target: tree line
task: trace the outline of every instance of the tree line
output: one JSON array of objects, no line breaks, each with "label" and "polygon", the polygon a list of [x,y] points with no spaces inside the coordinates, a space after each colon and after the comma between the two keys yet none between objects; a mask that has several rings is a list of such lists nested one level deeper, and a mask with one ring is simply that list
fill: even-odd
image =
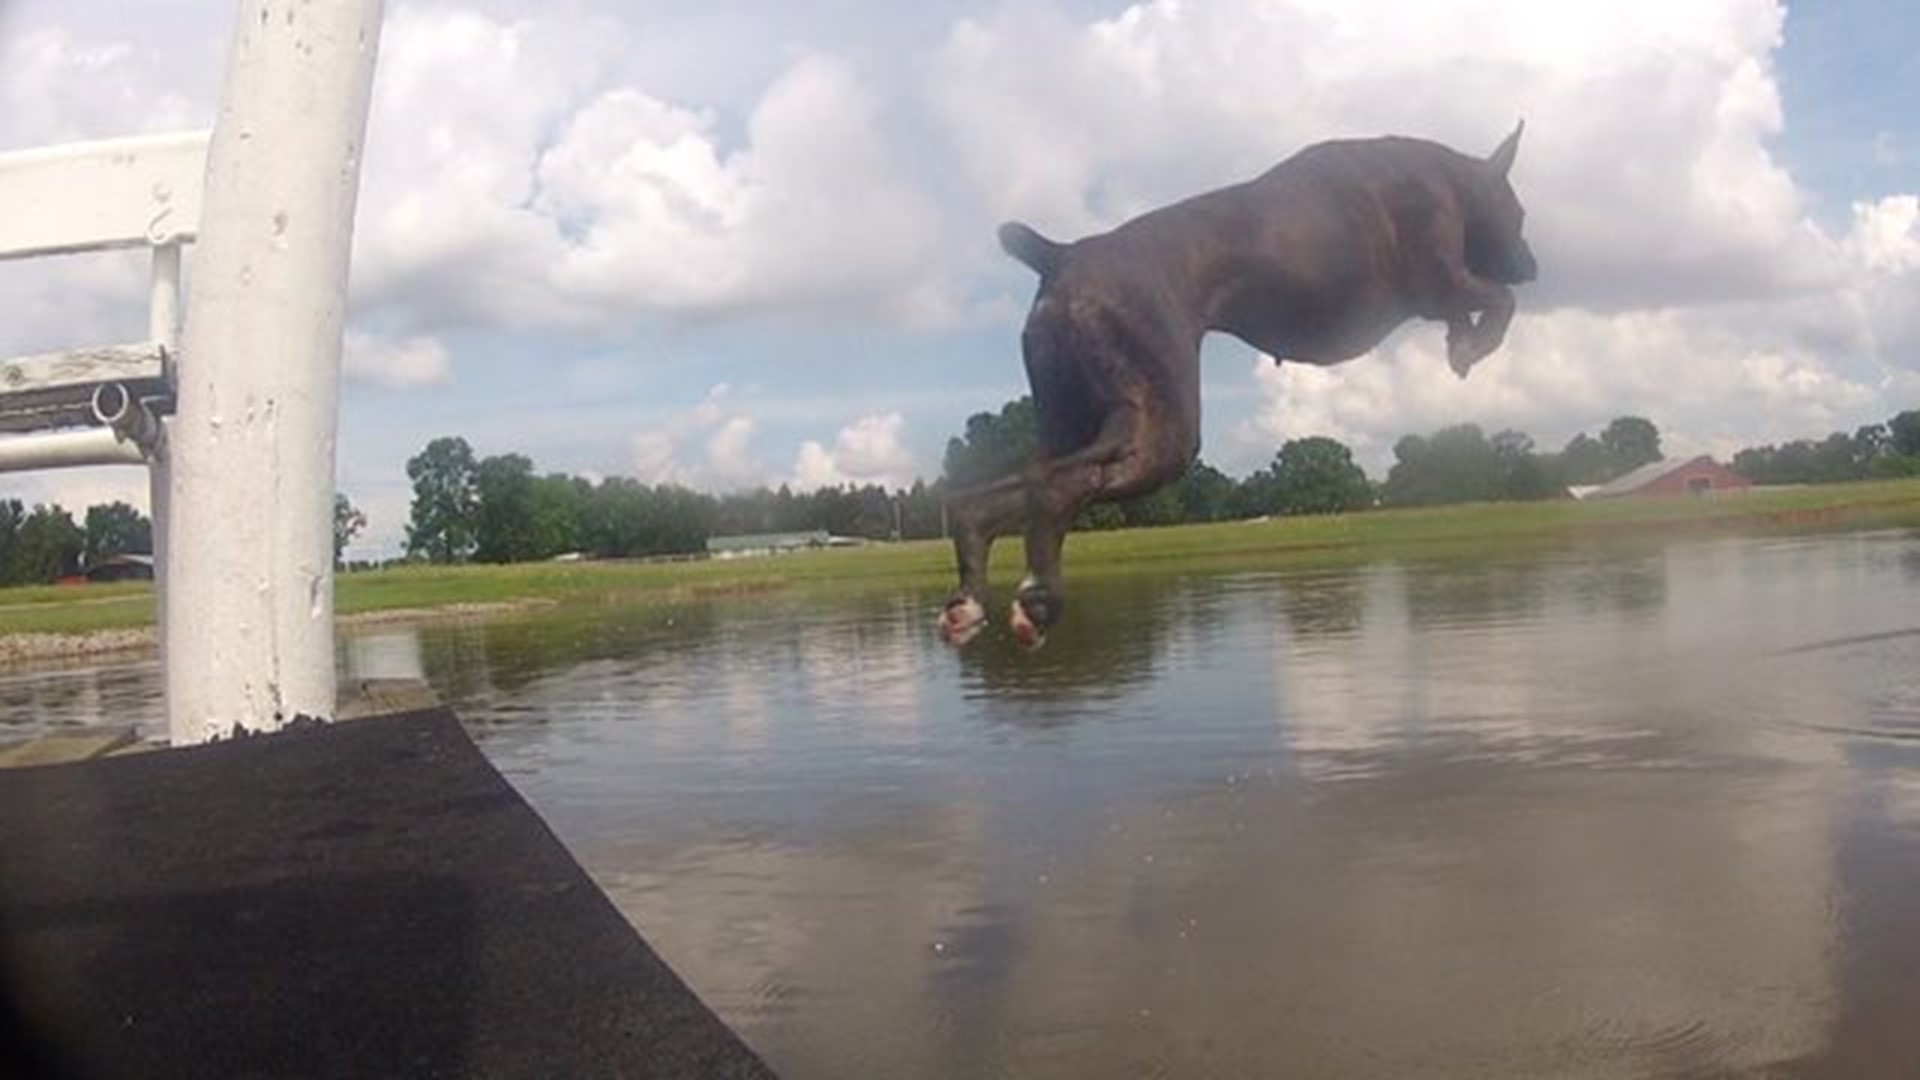
[{"label": "tree line", "polygon": [[0,499],[0,586],[50,583],[62,577],[76,576],[123,554],[152,554],[152,528],[149,519],[132,505],[120,501],[88,507],[81,522],[59,504],[36,504],[30,509],[19,499]]},{"label": "tree line", "polygon": [[[798,493],[786,486],[719,495],[617,477],[594,480],[562,473],[540,473],[530,458],[515,452],[479,458],[464,437],[437,437],[406,463],[414,495],[405,539],[409,557],[435,562],[521,562],[574,553],[596,557],[646,557],[701,553],[712,536],[812,532],[876,540],[937,538],[944,535],[943,503],[948,490],[1001,476],[1032,457],[1038,442],[1033,405],[1023,396],[995,412],[976,413],[946,447],[940,479],[891,490],[879,485],[851,485]],[[1176,483],[1141,498],[1090,507],[1076,524],[1082,529],[1152,526],[1284,515],[1341,513],[1382,505],[1425,505],[1468,500],[1546,498],[1564,493],[1566,475],[1602,481],[1659,456],[1659,434],[1649,420],[1623,416],[1595,437],[1581,434],[1558,455],[1539,455],[1527,435],[1509,431],[1487,438],[1472,424],[1403,439],[1395,448],[1396,462],[1383,485],[1371,482],[1343,443],[1320,435],[1287,441],[1267,466],[1238,481],[1200,460]]]},{"label": "tree line", "polygon": [[[1418,506],[1460,502],[1558,498],[1572,485],[1603,483],[1662,456],[1658,427],[1643,417],[1628,416],[1615,419],[1596,435],[1579,433],[1557,453],[1541,453],[1527,434],[1507,429],[1489,437],[1475,424],[1454,425],[1428,435],[1408,435],[1394,444],[1394,461],[1383,483],[1371,482],[1344,443],[1323,435],[1285,441],[1267,465],[1237,482],[1200,461],[1176,484],[1139,499],[1089,509],[1078,526],[1084,528],[1163,524],[1286,515],[1340,513],[1380,506]],[[943,463],[947,480],[965,485],[1000,475],[1029,458],[1038,444],[1032,401],[1021,397],[996,412],[970,416],[963,433],[949,441]]]},{"label": "tree line", "polygon": [[[559,473],[538,474],[530,458],[514,452],[479,459],[463,437],[436,438],[406,463],[414,496],[405,540],[408,557],[436,562],[520,562],[578,553],[602,558],[700,554],[710,536],[812,532],[879,540],[939,538],[945,531],[943,504],[950,488],[983,482],[1021,466],[1038,448],[1037,427],[1031,399],[1022,396],[994,412],[975,413],[946,446],[940,479],[895,489],[869,484],[796,492],[786,486],[722,495],[616,477],[595,480]],[[1524,432],[1508,429],[1490,435],[1468,423],[1398,440],[1385,480],[1371,481],[1340,441],[1320,435],[1287,440],[1264,467],[1238,480],[1199,460],[1179,481],[1147,496],[1088,508],[1075,527],[1085,529],[1149,526],[1479,501],[1520,501],[1563,497],[1569,487],[1604,483],[1662,457],[1660,431],[1646,418],[1623,415],[1596,433],[1579,433],[1557,451],[1543,451]],[[17,499],[0,499],[0,585],[45,583],[84,572],[118,555],[152,553],[152,525],[145,515],[124,501],[89,507],[80,522],[58,504],[27,506]],[[1731,466],[1757,484],[1802,484],[1920,475],[1920,409],[1852,431],[1736,452]],[[333,535],[336,563],[368,520],[345,494],[336,496]]]},{"label": "tree line", "polygon": [[[891,490],[879,485],[828,487],[800,494],[785,486],[721,495],[615,477],[593,480],[559,473],[539,474],[528,457],[515,453],[478,458],[463,437],[436,438],[406,464],[415,494],[405,544],[410,557],[439,562],[518,562],[576,552],[601,558],[699,554],[711,536],[818,531],[867,539],[928,539],[944,535],[943,504],[947,491],[1002,476],[1031,458],[1039,444],[1032,400],[1022,396],[994,412],[976,412],[946,446],[939,480]],[[1176,483],[1140,498],[1090,507],[1075,525],[1081,529],[1133,527],[1484,501],[1524,501],[1565,497],[1570,487],[1603,484],[1663,457],[1660,429],[1644,416],[1620,416],[1595,433],[1580,432],[1557,450],[1542,450],[1527,433],[1507,428],[1489,435],[1475,423],[1399,439],[1384,480],[1370,480],[1344,443],[1321,435],[1285,441],[1266,466],[1237,480],[1200,460]],[[1909,411],[1849,435],[1742,450],[1732,465],[1757,483],[1805,483],[1920,474],[1920,411]]]},{"label": "tree line", "polygon": [[710,536],[823,531],[834,535],[875,539],[933,538],[942,535],[942,486],[920,483],[894,492],[878,485],[831,487],[800,494],[785,486],[717,496],[670,484],[650,485],[623,476],[593,480],[561,473],[538,474],[531,459],[517,452],[478,458],[463,437],[436,437],[406,464],[414,495],[404,544],[410,557],[441,563],[469,561],[500,563],[546,559],[573,552],[598,557],[639,557],[701,553]]},{"label": "tree line", "polygon": [[1920,410],[1907,410],[1882,423],[1860,426],[1854,433],[1835,432],[1820,440],[1801,440],[1746,449],[1735,454],[1730,466],[1757,484],[1814,484],[1876,478],[1893,478],[1920,475]]},{"label": "tree line", "polygon": [[[43,584],[81,575],[126,555],[153,556],[153,522],[146,514],[122,500],[90,506],[79,521],[59,503],[37,504],[29,509],[20,499],[0,499],[0,586]],[[336,562],[353,536],[366,526],[366,517],[343,495],[336,497],[334,544]]]}]

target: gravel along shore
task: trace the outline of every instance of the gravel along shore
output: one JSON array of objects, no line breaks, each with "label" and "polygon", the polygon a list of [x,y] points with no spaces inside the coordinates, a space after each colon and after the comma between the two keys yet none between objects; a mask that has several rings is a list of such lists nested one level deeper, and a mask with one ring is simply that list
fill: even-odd
[{"label": "gravel along shore", "polygon": [[[103,656],[155,652],[159,638],[153,626],[92,631],[84,633],[46,633],[34,632],[0,635],[0,668],[15,668],[53,661],[85,660]],[[522,613],[552,605],[551,601],[535,600],[479,603],[462,603],[426,608],[410,608],[356,613],[337,618],[339,626],[353,626],[487,618]]]}]

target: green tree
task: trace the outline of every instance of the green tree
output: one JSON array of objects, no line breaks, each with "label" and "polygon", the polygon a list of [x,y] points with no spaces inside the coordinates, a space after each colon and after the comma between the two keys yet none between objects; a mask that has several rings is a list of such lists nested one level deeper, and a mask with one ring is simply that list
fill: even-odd
[{"label": "green tree", "polygon": [[534,557],[536,545],[533,524],[534,492],[533,463],[525,455],[511,453],[487,457],[478,462],[473,472],[474,507],[473,518],[474,558],[480,562],[501,563],[525,561]]},{"label": "green tree", "polygon": [[1900,455],[1910,457],[1920,457],[1920,410],[1906,410],[1896,415],[1887,422],[1887,427],[1893,452]]},{"label": "green tree", "polygon": [[1353,460],[1350,449],[1337,440],[1321,435],[1286,441],[1277,452],[1264,477],[1258,479],[1258,512],[1287,515],[1342,513],[1365,508],[1371,504],[1372,492],[1364,473]]},{"label": "green tree", "polygon": [[1856,429],[1852,439],[1852,452],[1859,475],[1866,475],[1877,461],[1895,454],[1891,432],[1887,423],[1863,425]]},{"label": "green tree", "polygon": [[1167,485],[1146,494],[1122,501],[1119,505],[1126,527],[1147,527],[1180,524],[1184,519],[1185,510],[1178,485]]},{"label": "green tree", "polygon": [[704,551],[707,538],[711,535],[716,503],[711,497],[677,486],[665,485],[653,490],[657,514],[657,526],[646,554],[686,554]]},{"label": "green tree", "polygon": [[1873,460],[1863,460],[1862,453],[1854,438],[1842,432],[1835,432],[1819,442],[1801,439],[1778,445],[1769,445],[1744,449],[1733,455],[1732,467],[1753,482],[1763,484],[1812,484],[1841,482],[1862,478],[1877,471]]},{"label": "green tree", "polygon": [[876,540],[892,538],[895,530],[894,503],[883,486],[871,483],[859,488],[855,495],[857,508],[852,535]]},{"label": "green tree", "polygon": [[949,439],[943,461],[944,477],[950,485],[963,487],[990,481],[1018,469],[1034,456],[1039,446],[1036,414],[1030,397],[1023,396],[1005,404],[998,414],[980,412],[968,418],[963,436]]},{"label": "green tree", "polygon": [[407,461],[407,470],[414,492],[406,544],[409,553],[439,563],[450,563],[465,559],[472,553],[475,545],[476,467],[472,449],[463,437],[443,437],[432,440],[420,453]]},{"label": "green tree", "polygon": [[21,504],[9,499],[4,509],[0,511],[0,534],[7,541],[0,551],[0,584],[42,584],[79,572],[87,535],[67,511],[57,505],[37,505],[28,513],[21,513]]},{"label": "green tree", "polygon": [[1893,479],[1920,476],[1920,458],[1901,455],[1888,455],[1874,461],[1869,470],[1869,476],[1878,479]]},{"label": "green tree", "polygon": [[116,556],[126,554],[153,554],[152,525],[149,519],[133,506],[122,501],[89,507],[85,515],[83,561],[88,568],[95,567]]},{"label": "green tree", "polygon": [[1430,505],[1500,499],[1505,471],[1498,454],[1476,424],[1461,424],[1442,429],[1430,437],[1406,436],[1394,448],[1396,460],[1386,480],[1385,497],[1390,504],[1401,506]]},{"label": "green tree", "polygon": [[27,509],[19,499],[0,499],[0,585],[12,585],[26,583],[19,573],[18,541],[20,531],[27,517]]},{"label": "green tree", "polygon": [[578,551],[582,548],[582,514],[585,501],[592,488],[583,481],[563,474],[550,474],[534,481],[531,494],[531,533],[535,558],[547,558],[566,553]]},{"label": "green tree", "polygon": [[585,547],[594,554],[607,557],[620,557],[639,554],[649,526],[650,490],[636,480],[620,477],[609,477],[590,490],[584,502],[581,514],[581,535]]},{"label": "green tree", "polygon": [[611,477],[584,491],[579,514],[579,545],[594,554],[613,557],[628,557],[701,552],[719,517],[720,502],[710,496],[666,484],[654,489],[629,478]]},{"label": "green tree", "polygon": [[928,486],[917,477],[912,487],[899,494],[902,539],[923,539],[938,538],[943,535],[943,506],[945,487],[943,482]]},{"label": "green tree", "polygon": [[1843,482],[1862,478],[1865,474],[1865,467],[1859,460],[1852,436],[1842,432],[1834,432],[1815,446],[1816,482],[1829,483]]},{"label": "green tree", "polygon": [[1793,475],[1792,465],[1779,447],[1772,445],[1743,448],[1734,454],[1731,463],[1732,468],[1756,484],[1774,484],[1799,482],[1799,478]]},{"label": "green tree", "polygon": [[1731,468],[1756,484],[1770,484],[1778,482],[1773,478],[1773,467],[1777,449],[1770,445],[1766,446],[1744,448],[1734,454],[1730,463]]},{"label": "green tree", "polygon": [[1662,460],[1663,456],[1658,428],[1650,421],[1638,416],[1623,416],[1612,420],[1599,436],[1599,440],[1609,453],[1615,478],[1641,466]]},{"label": "green tree", "polygon": [[1233,515],[1236,490],[1235,482],[1219,470],[1197,459],[1175,487],[1182,506],[1182,520],[1189,522],[1206,522],[1226,520]]},{"label": "green tree", "polygon": [[1495,434],[1490,442],[1501,469],[1500,493],[1503,498],[1518,501],[1531,501],[1560,497],[1566,490],[1558,478],[1553,463],[1535,452],[1533,438],[1521,432],[1509,429]]},{"label": "green tree", "polygon": [[1558,469],[1561,479],[1565,484],[1586,486],[1603,484],[1617,475],[1610,452],[1600,441],[1583,432],[1571,439],[1558,457]]},{"label": "green tree", "polygon": [[333,519],[333,550],[336,567],[343,563],[344,551],[357,535],[364,530],[368,522],[365,514],[355,506],[345,494],[336,492]]}]

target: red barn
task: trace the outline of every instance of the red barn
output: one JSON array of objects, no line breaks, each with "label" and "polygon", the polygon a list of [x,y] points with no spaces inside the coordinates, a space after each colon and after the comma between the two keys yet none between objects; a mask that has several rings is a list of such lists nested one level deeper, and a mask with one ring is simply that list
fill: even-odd
[{"label": "red barn", "polygon": [[1683,496],[1705,496],[1729,492],[1744,492],[1752,486],[1747,478],[1716,462],[1709,456],[1702,455],[1691,459],[1670,459],[1642,466],[1588,493],[1585,498]]}]

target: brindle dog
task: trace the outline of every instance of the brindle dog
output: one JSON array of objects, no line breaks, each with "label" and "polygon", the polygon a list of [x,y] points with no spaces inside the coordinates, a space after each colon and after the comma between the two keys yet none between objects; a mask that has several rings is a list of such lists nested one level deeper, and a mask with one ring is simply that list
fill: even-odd
[{"label": "brindle dog", "polygon": [[1060,555],[1069,523],[1088,502],[1141,496],[1179,478],[1197,456],[1200,439],[1200,341],[1209,330],[1229,333],[1279,360],[1331,365],[1361,356],[1411,317],[1445,322],[1450,367],[1461,377],[1500,345],[1516,308],[1511,286],[1533,280],[1538,268],[1522,233],[1524,211],[1508,180],[1522,131],[1519,126],[1486,160],[1470,157],[1433,142],[1399,137],[1327,142],[1308,147],[1252,181],[1187,199],[1073,243],[1055,243],[1020,222],[1000,227],[1003,249],[1040,274],[1039,289],[1021,339],[1039,427],[1040,453],[1024,470],[954,494],[948,503],[960,581],[938,624],[944,639],[964,645],[984,626],[988,555],[992,541],[1025,520],[1028,573],[1011,608],[1010,625],[1021,645],[1037,648],[1065,608]]}]

